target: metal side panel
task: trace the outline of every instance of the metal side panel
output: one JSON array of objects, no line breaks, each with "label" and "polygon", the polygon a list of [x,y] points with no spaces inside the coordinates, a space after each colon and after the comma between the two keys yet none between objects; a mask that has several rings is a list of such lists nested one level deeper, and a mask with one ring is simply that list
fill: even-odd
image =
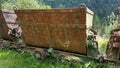
[{"label": "metal side panel", "polygon": [[16,22],[17,17],[14,11],[2,9],[1,11],[0,9],[0,35],[5,39],[10,40],[14,40],[12,39],[14,38],[9,35],[8,34],[9,29],[17,28],[18,26],[18,24]]},{"label": "metal side panel", "polygon": [[28,45],[42,47],[47,47],[45,48],[53,47],[55,49],[65,51],[73,52],[77,53],[86,54],[86,10],[87,12],[86,8],[74,8],[70,9],[58,9],[36,10],[15,10],[16,13],[18,18],[18,22],[21,26],[22,31],[25,38],[25,40]]},{"label": "metal side panel", "polygon": [[5,23],[5,18],[4,18],[2,10],[0,10],[0,34],[2,37],[2,38],[11,40],[11,38],[8,34],[8,27],[6,21]]}]

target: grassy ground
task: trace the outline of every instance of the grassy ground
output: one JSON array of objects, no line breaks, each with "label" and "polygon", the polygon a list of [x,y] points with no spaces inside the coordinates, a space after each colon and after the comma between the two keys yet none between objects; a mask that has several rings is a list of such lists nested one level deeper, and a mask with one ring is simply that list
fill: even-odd
[{"label": "grassy ground", "polygon": [[49,58],[51,57],[44,59],[46,60],[42,60],[42,61],[34,59],[29,53],[25,53],[23,54],[15,51],[9,50],[0,50],[0,68],[116,68],[114,64],[107,64],[99,63],[95,63],[91,61],[84,63],[79,63],[75,62],[77,63],[71,62],[61,62],[57,61],[53,58]]}]

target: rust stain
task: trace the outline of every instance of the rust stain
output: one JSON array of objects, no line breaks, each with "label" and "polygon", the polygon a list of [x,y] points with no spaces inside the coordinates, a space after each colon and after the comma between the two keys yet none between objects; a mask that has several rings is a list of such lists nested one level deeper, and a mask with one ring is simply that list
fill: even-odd
[{"label": "rust stain", "polygon": [[13,40],[13,39],[8,33],[9,29],[12,29],[18,27],[18,24],[16,22],[17,17],[14,11],[6,10],[0,10],[0,34],[2,37],[3,38],[9,40]]},{"label": "rust stain", "polygon": [[15,10],[16,13],[18,17],[18,22],[21,26],[22,31],[25,38],[26,43],[29,45],[34,46],[43,47],[47,48],[52,47],[55,49],[66,51],[73,52],[77,53],[86,54],[86,36],[87,38],[86,29],[86,18],[87,10],[85,6],[84,8],[80,8],[62,9],[53,9],[43,10],[45,9],[39,10]]}]

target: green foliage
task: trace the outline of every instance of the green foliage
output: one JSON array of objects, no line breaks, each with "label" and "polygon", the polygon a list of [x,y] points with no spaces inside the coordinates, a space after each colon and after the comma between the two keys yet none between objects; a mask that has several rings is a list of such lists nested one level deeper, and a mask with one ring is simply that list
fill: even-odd
[{"label": "green foliage", "polygon": [[93,20],[94,24],[93,22],[93,29],[97,29],[100,28],[101,22],[100,24],[100,20],[98,16],[98,15],[95,14]]},{"label": "green foliage", "polygon": [[108,42],[108,39],[102,38],[104,37],[97,36],[98,46],[99,44],[98,48],[99,46],[99,52],[103,54],[105,53]]},{"label": "green foliage", "polygon": [[19,9],[45,9],[46,8],[47,9],[51,7],[47,5],[45,5],[41,2],[37,3],[39,2],[35,0],[28,0],[30,1],[26,0],[12,0],[10,1],[4,1],[1,5],[3,9],[13,9],[15,7]]},{"label": "green foliage", "polygon": [[111,30],[116,28],[117,27],[117,23],[115,22],[114,24],[110,24],[110,25],[105,27],[105,30],[106,38],[109,38],[110,36],[110,32]]},{"label": "green foliage", "polygon": [[35,60],[30,54],[26,52],[22,54],[15,51],[7,50],[0,50],[0,68],[102,68],[100,67],[105,68],[115,68],[115,65],[110,63],[95,63],[92,61],[87,62],[83,64],[84,63],[74,62],[68,62],[62,63],[58,61],[55,60],[55,59],[47,57],[47,58],[41,61],[39,60]]},{"label": "green foliage", "polygon": [[[119,7],[120,6],[119,2],[120,4],[120,0],[42,0],[42,2],[43,2],[47,5],[49,5],[53,8],[68,8],[75,7],[79,7],[81,3],[85,3],[88,7],[94,11],[96,15],[97,14],[100,18],[100,19],[105,17],[109,15],[110,15],[110,14],[112,11],[115,12],[117,11],[117,7]],[[40,1],[41,3],[41,0],[37,0]]]},{"label": "green foliage", "polygon": [[113,29],[117,28],[117,21],[118,23],[117,19],[118,20],[114,13],[113,12],[107,17],[107,21],[108,25],[106,25],[104,29],[105,31],[106,38],[109,38],[110,36],[110,31]]},{"label": "green foliage", "polygon": [[[16,52],[8,50],[0,50],[0,68],[35,68],[35,67],[37,64],[36,60],[35,60],[31,57],[29,53],[25,53],[24,55],[22,54],[20,54]],[[32,64],[31,65],[31,63],[32,63]]]},{"label": "green foliage", "polygon": [[[19,9],[40,9],[47,8],[47,9],[52,7],[53,8],[68,8],[79,7],[81,3],[85,3],[87,6],[88,7],[95,13],[93,24],[93,29],[95,29],[98,33],[98,34],[102,36],[103,35],[105,34],[107,38],[109,37],[109,33],[112,28],[113,30],[113,26],[114,26],[118,25],[116,23],[116,21],[112,21],[115,19],[113,18],[116,18],[117,7],[120,6],[120,0],[68,0],[70,1],[64,0],[28,0],[30,1],[24,0],[1,0],[0,3],[1,7],[4,8],[9,9],[13,9],[14,6],[18,8]],[[109,23],[109,27],[108,25]]]},{"label": "green foliage", "polygon": [[94,16],[93,23],[93,30],[94,28],[97,32],[99,36],[104,36],[105,38],[109,38],[110,36],[110,31],[113,29],[117,28],[117,19],[118,21],[116,14],[115,16],[114,12],[113,12],[105,18],[101,19],[96,15]]},{"label": "green foliage", "polygon": [[[111,29],[113,29],[111,25],[109,26],[107,25],[112,23],[113,25],[115,22],[115,20],[113,24],[113,21],[111,20],[114,20],[110,17],[108,16],[111,15],[112,12],[116,13],[114,14],[113,19],[114,17],[115,16],[116,18],[116,14],[119,6],[120,6],[119,2],[120,4],[120,0],[68,0],[70,1],[66,0],[37,0],[40,2],[42,1],[43,2],[47,5],[49,5],[53,8],[70,8],[79,7],[81,3],[85,3],[87,7],[91,9],[95,14],[94,18],[93,27],[98,33],[98,34],[102,36],[102,35],[106,34],[107,36],[105,37],[109,37],[109,33]],[[108,17],[109,17],[109,21],[108,22]],[[109,29],[109,30],[107,29],[108,27]],[[115,25],[117,25],[116,23]]]}]

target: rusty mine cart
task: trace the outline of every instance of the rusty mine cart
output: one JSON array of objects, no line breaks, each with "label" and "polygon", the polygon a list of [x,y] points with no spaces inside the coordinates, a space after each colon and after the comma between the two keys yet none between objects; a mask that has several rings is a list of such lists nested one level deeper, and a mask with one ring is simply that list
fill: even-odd
[{"label": "rusty mine cart", "polygon": [[[92,28],[92,26],[93,16],[95,14],[84,5],[80,6],[82,7],[76,8],[58,9],[47,9],[29,10],[15,10],[15,12],[13,11],[4,10],[0,10],[0,34],[3,39],[1,43],[1,44],[4,48],[5,45],[3,41],[6,40],[12,41],[12,45],[11,43],[10,46],[7,47],[19,49],[18,48],[31,51],[32,54],[36,53],[36,52],[40,54],[40,59],[42,56],[42,59],[45,55],[44,49],[47,49],[52,48],[56,50],[73,53],[80,54],[87,56],[97,57],[98,53],[98,44],[96,40],[96,36],[97,34]],[[23,45],[23,41],[26,45],[24,47]],[[92,54],[94,51],[94,55]]]}]

